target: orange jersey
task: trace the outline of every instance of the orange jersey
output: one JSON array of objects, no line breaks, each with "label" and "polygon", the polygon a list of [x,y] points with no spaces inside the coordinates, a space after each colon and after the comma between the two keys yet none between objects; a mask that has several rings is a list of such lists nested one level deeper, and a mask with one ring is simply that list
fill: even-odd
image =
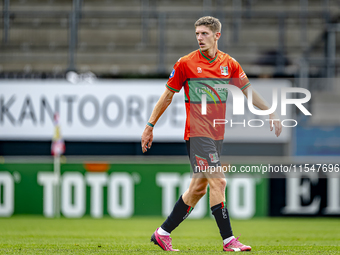
[{"label": "orange jersey", "polygon": [[[250,86],[248,78],[237,61],[222,51],[218,51],[215,58],[211,59],[200,50],[197,50],[179,59],[175,65],[166,86],[170,90],[177,93],[184,87],[186,112],[186,122],[184,139],[187,140],[191,137],[208,137],[216,140],[220,140],[224,139],[224,135],[225,125],[213,125],[214,119],[225,119],[226,109],[226,104],[228,92],[226,89],[221,89],[215,88],[215,84],[229,84],[234,85],[243,90]],[[202,105],[202,95],[205,95],[206,101],[206,114],[202,115],[201,109]]]}]

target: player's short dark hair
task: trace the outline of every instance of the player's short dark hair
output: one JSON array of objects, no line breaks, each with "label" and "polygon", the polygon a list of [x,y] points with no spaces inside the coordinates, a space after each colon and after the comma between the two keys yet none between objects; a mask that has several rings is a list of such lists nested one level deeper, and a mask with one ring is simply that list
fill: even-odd
[{"label": "player's short dark hair", "polygon": [[195,22],[195,27],[203,25],[209,27],[214,33],[217,32],[221,32],[221,28],[222,26],[219,20],[216,18],[209,16],[205,16],[200,18]]}]

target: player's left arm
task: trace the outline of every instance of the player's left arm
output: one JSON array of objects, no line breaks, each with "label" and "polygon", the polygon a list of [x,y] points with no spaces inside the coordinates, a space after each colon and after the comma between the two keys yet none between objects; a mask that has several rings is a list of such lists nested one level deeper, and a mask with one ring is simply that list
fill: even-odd
[{"label": "player's left arm", "polygon": [[[269,105],[265,99],[253,88],[252,89],[252,93],[253,105],[255,106],[261,110],[267,110],[270,108]],[[282,128],[282,126],[279,118],[275,111],[273,113],[269,115],[270,123],[270,128],[271,132],[273,129],[273,125],[275,128],[275,134],[277,137],[281,134]],[[248,98],[249,87],[247,87],[247,88],[243,90],[244,95]]]}]

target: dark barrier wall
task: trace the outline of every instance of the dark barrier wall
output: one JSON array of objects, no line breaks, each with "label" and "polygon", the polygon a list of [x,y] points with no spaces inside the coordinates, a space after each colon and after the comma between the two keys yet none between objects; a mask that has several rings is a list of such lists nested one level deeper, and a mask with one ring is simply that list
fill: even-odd
[{"label": "dark barrier wall", "polygon": [[[66,148],[65,155],[142,155],[141,146],[140,142],[66,142]],[[282,156],[287,154],[287,144],[277,143],[278,144],[268,143],[263,143],[259,144],[255,143],[225,143],[223,147],[222,155],[238,155],[243,156],[243,155],[266,156]],[[18,156],[41,155],[47,156],[51,154],[51,142],[34,141],[0,141],[0,155],[7,156]],[[144,155],[187,155],[186,146],[184,142],[168,143],[153,143],[153,147]]]}]

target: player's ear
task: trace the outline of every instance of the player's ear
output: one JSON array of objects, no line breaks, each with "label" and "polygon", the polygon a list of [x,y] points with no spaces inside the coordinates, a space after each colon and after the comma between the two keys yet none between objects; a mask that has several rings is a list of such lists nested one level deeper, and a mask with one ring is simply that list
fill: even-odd
[{"label": "player's ear", "polygon": [[215,35],[215,40],[217,41],[221,36],[221,32],[216,32]]}]

